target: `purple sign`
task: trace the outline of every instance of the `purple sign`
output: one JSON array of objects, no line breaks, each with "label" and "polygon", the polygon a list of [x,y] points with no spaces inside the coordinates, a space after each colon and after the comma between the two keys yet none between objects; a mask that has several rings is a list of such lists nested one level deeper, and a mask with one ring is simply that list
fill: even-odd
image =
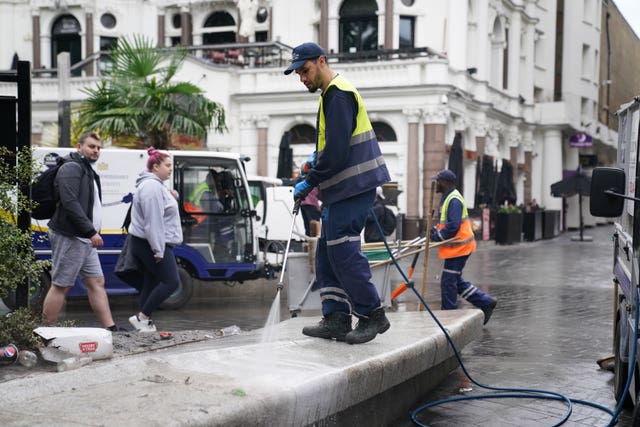
[{"label": "purple sign", "polygon": [[588,134],[580,132],[571,136],[569,140],[571,147],[580,148],[591,147],[593,142],[592,137]]}]

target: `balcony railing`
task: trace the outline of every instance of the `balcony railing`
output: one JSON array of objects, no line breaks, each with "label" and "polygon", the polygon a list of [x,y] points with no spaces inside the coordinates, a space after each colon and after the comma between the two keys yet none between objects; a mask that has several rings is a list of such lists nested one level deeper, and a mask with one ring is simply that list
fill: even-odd
[{"label": "balcony railing", "polygon": [[[190,56],[216,67],[231,67],[248,68],[285,67],[290,63],[292,47],[279,42],[258,42],[254,43],[241,43],[189,46],[185,48]],[[336,63],[348,63],[399,60],[411,59],[423,57],[434,58],[445,58],[447,56],[428,47],[417,47],[415,48],[391,49],[381,49],[365,51],[336,53],[330,52],[327,56],[329,62]],[[111,65],[108,51],[100,51],[89,56],[71,66],[71,77],[86,76],[98,76],[108,74]],[[51,78],[57,76],[57,68],[41,68],[32,70],[33,78]],[[178,48],[163,48],[167,50],[173,50]]]}]

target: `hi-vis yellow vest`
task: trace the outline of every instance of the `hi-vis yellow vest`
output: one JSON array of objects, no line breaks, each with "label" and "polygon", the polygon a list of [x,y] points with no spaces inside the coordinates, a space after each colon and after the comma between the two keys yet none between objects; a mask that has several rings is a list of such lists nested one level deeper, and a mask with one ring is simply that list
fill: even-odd
[{"label": "hi-vis yellow vest", "polygon": [[446,244],[439,246],[438,252],[440,258],[445,259],[458,257],[470,254],[475,251],[476,247],[475,239],[471,225],[471,222],[468,216],[468,211],[464,199],[458,190],[454,189],[447,196],[442,205],[440,213],[440,221],[436,229],[440,230],[444,228],[447,218],[447,213],[450,201],[455,198],[462,203],[462,220],[458,231],[455,235],[458,239]]},{"label": "hi-vis yellow vest", "polygon": [[[351,135],[350,146],[347,156],[347,161],[343,170],[323,181],[319,184],[321,199],[325,203],[331,203],[351,197],[376,188],[391,180],[383,157],[381,153],[375,133],[369,120],[365,106],[356,88],[343,77],[338,74],[329,84],[323,92],[324,95],[331,86],[335,86],[340,90],[353,93],[357,102],[358,110],[356,117],[356,126]],[[319,100],[318,125],[316,150],[320,159],[325,147],[332,142],[326,140],[326,123],[323,106],[323,96]]]}]

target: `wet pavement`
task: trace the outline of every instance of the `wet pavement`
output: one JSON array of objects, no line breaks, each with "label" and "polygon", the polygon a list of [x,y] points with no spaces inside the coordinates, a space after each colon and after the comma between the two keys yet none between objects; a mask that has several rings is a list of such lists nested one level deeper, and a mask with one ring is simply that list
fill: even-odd
[{"label": "wet pavement", "polygon": [[[564,394],[571,398],[595,402],[611,409],[615,407],[613,392],[613,373],[600,369],[596,362],[597,358],[612,353],[613,294],[612,273],[612,225],[603,225],[585,230],[585,234],[594,237],[592,242],[570,241],[577,232],[566,232],[555,239],[505,246],[484,243],[470,259],[464,272],[465,278],[498,299],[499,303],[489,323],[484,327],[484,335],[463,350],[463,362],[473,378],[479,383],[496,387],[532,388],[549,390]],[[561,421],[567,408],[559,402],[525,399],[486,399],[450,403],[419,413],[418,421],[433,426],[549,426]],[[610,415],[589,407],[574,405],[573,413],[566,426],[606,426],[610,420]],[[427,396],[422,396],[416,408],[432,401],[461,395],[459,389],[463,376],[459,368],[436,390]],[[631,413],[627,411],[620,415],[618,426],[630,426]],[[471,394],[493,393],[474,385]]]},{"label": "wet pavement", "polygon": [[[499,247],[493,242],[480,242],[478,251],[469,258],[463,277],[500,301],[481,338],[466,347],[462,355],[467,370],[476,381],[489,386],[546,389],[565,394],[572,398],[596,402],[614,409],[613,374],[598,367],[596,359],[611,353],[613,305],[611,224],[586,229],[585,234],[594,237],[592,242],[571,241],[578,231],[568,231],[553,239]],[[217,329],[234,324],[245,330],[260,328],[266,321],[275,291],[277,280],[238,284],[234,289],[215,282],[201,286],[191,303],[182,310],[161,310],[153,316],[160,329]],[[423,412],[418,417],[421,423],[436,426],[548,426],[559,422],[566,410],[562,404],[550,401],[513,399],[460,401]],[[611,416],[595,409],[574,405],[573,414],[565,426],[606,426]],[[426,396],[415,396],[415,408],[430,401],[460,395],[459,388],[462,376],[458,368],[435,391]],[[426,300],[435,309],[439,309],[439,273],[442,265],[433,251],[428,267]],[[84,301],[70,301],[63,317],[78,320],[81,325],[95,326],[95,319]],[[112,298],[113,313],[118,323],[126,326],[126,320],[136,309],[135,297]],[[416,310],[416,296],[405,291],[397,310]],[[414,278],[417,288],[422,283],[422,262],[420,258]],[[630,425],[630,412],[623,412],[618,425]],[[288,318],[287,301],[283,297],[280,318]],[[397,426],[412,425],[409,414],[398,421]],[[473,386],[472,394],[487,393],[478,386]],[[391,282],[398,283],[401,277],[394,272]],[[410,260],[406,259],[400,264],[407,268]]]}]

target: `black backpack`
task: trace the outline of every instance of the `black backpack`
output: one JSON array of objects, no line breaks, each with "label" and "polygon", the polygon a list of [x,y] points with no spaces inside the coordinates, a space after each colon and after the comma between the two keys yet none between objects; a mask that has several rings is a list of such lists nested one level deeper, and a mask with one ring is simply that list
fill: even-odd
[{"label": "black backpack", "polygon": [[[385,236],[388,236],[392,234],[396,227],[396,217],[392,210],[383,205],[378,205],[373,208],[375,214]],[[364,237],[366,242],[375,242],[384,241],[373,218],[369,215],[365,223]]]},{"label": "black backpack", "polygon": [[383,218],[379,220],[385,236],[389,236],[395,231],[396,227],[396,217],[392,210],[385,206],[384,209],[384,213]]},{"label": "black backpack", "polygon": [[55,212],[58,200],[58,196],[54,190],[54,183],[59,168],[65,162],[60,158],[58,158],[55,165],[50,167],[35,178],[33,182],[30,186],[30,198],[38,204],[32,210],[31,215],[33,219],[43,220],[51,218]]}]

